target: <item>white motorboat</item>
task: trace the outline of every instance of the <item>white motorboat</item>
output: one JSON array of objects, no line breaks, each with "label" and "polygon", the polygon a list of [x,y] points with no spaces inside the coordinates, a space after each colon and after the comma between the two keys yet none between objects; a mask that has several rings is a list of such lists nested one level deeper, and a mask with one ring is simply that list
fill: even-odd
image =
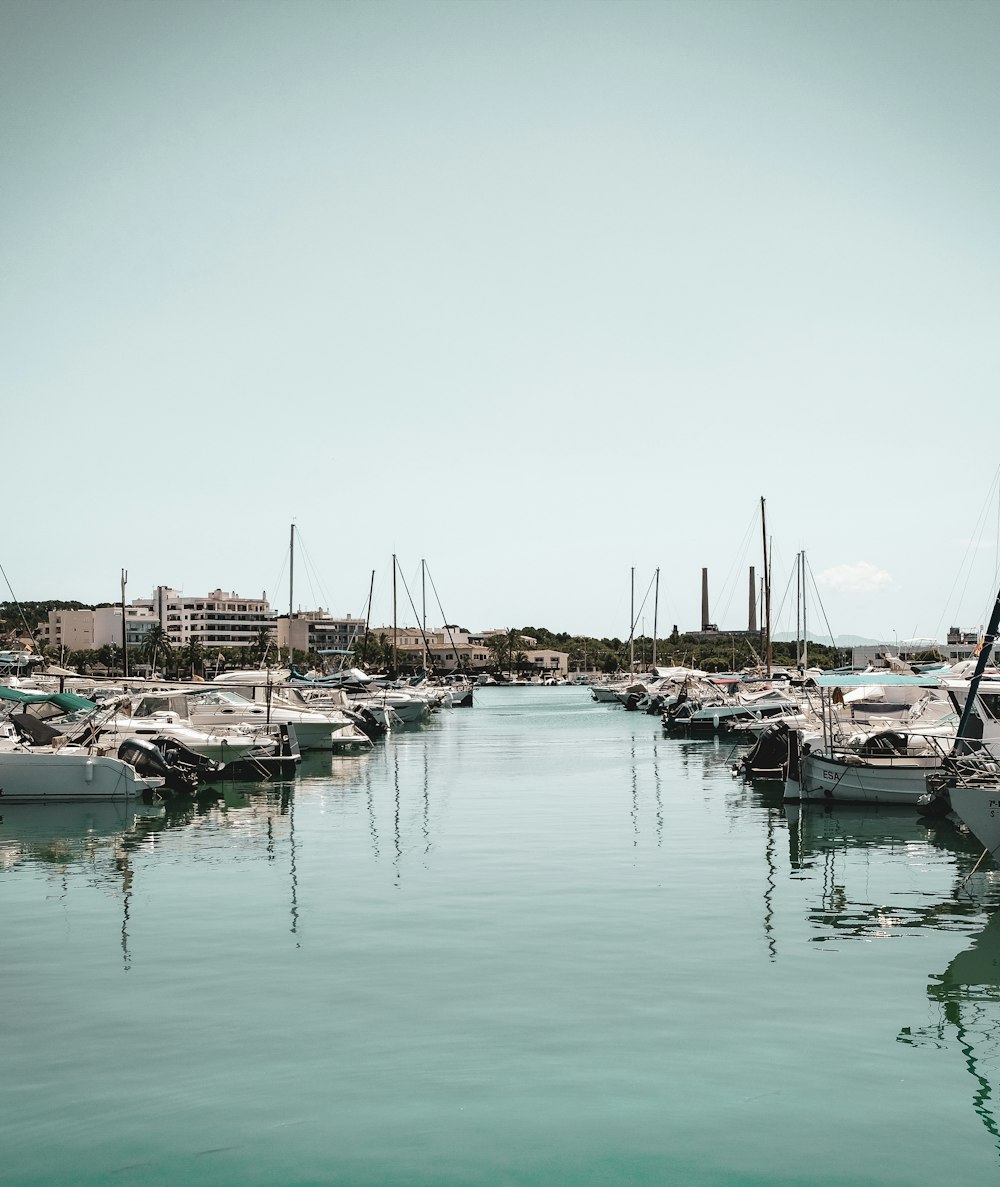
[{"label": "white motorboat", "polygon": [[221,727],[211,731],[196,729],[175,709],[158,708],[163,699],[163,694],[148,694],[137,699],[131,714],[118,714],[103,725],[98,733],[101,738],[122,740],[126,737],[169,737],[195,753],[218,762],[232,763],[251,754],[274,753],[279,743],[266,729],[242,726]]},{"label": "white motorboat", "polygon": [[85,746],[72,741],[34,712],[47,713],[56,721],[73,720],[81,729],[104,716],[91,701],[68,694],[31,693],[4,687],[1,698],[9,703],[10,715],[4,718],[0,732],[0,804],[24,802],[54,803],[87,800],[115,800],[136,798],[159,790],[166,781],[158,774],[140,774],[131,763],[118,757],[113,747],[95,743],[93,736]]},{"label": "white motorboat", "polygon": [[235,724],[268,729],[287,723],[293,723],[300,750],[332,750],[338,752],[351,752],[370,749],[373,743],[344,713],[334,710],[323,712],[309,706],[295,687],[287,684],[247,684],[229,681],[195,690],[188,689],[181,692],[186,705],[188,719],[193,727],[208,729]]},{"label": "white motorboat", "polygon": [[99,747],[65,746],[29,746],[5,736],[0,747],[0,807],[5,803],[55,803],[81,801],[107,801],[132,799],[157,791],[164,786],[164,778],[138,774],[134,766]]}]

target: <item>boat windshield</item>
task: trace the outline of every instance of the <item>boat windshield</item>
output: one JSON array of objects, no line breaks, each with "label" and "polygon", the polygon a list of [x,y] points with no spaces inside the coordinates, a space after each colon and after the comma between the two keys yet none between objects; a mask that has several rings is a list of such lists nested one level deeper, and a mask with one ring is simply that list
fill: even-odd
[{"label": "boat windshield", "polygon": [[189,695],[189,704],[200,706],[220,706],[245,708],[254,705],[251,701],[237,693],[226,690],[210,690]]}]

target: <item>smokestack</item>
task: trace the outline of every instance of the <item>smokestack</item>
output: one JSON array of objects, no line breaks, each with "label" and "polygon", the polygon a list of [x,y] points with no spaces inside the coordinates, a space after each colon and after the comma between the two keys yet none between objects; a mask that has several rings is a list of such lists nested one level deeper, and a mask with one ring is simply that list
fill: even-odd
[{"label": "smokestack", "polygon": [[749,571],[749,608],[748,629],[751,634],[756,633],[757,629],[756,586],[755,570],[754,566],[750,566]]},{"label": "smokestack", "polygon": [[709,607],[708,584],[708,572],[707,568],[702,568],[702,598],[701,629],[703,633],[710,628]]}]

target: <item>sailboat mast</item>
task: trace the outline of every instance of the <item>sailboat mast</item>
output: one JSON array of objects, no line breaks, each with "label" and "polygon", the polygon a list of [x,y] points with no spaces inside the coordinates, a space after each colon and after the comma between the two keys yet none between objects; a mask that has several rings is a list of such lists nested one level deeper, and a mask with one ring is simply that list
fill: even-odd
[{"label": "sailboat mast", "polygon": [[398,670],[397,635],[398,630],[397,621],[397,563],[396,554],[392,554],[393,578],[393,643],[392,647],[393,667],[391,675],[395,680]]},{"label": "sailboat mast", "polygon": [[289,566],[289,620],[291,621],[293,612],[294,578],[294,546],[295,528],[293,523],[290,527]]},{"label": "sailboat mast", "polygon": [[128,662],[127,641],[126,609],[125,602],[125,589],[127,582],[127,571],[123,568],[121,571],[121,596],[122,618],[122,634],[123,674],[124,678],[128,678],[129,674]]},{"label": "sailboat mast", "polygon": [[805,550],[801,551],[802,589],[802,632],[803,636],[802,655],[802,666],[804,672],[808,666],[808,638],[807,615],[806,556]]},{"label": "sailboat mast", "polygon": [[655,668],[657,664],[657,641],[658,619],[658,595],[660,570],[657,566],[655,576],[656,576],[654,600],[653,650],[652,653],[652,666]]},{"label": "sailboat mast", "polygon": [[982,677],[990,658],[1000,625],[1000,590],[997,597],[986,631],[980,644],[976,667],[970,683],[966,701],[959,724],[956,739],[952,753],[958,755],[971,752],[973,746],[966,739],[966,732]]},{"label": "sailboat mast", "polygon": [[[292,667],[293,652],[292,645],[292,624],[294,600],[294,547],[295,527],[293,522],[290,526],[289,561],[289,606],[288,629],[288,657],[289,667]],[[280,664],[280,654],[277,660]]]},{"label": "sailboat mast", "polygon": [[428,654],[426,632],[426,562],[422,557],[421,562],[422,594],[422,629],[423,651],[423,667],[426,673],[428,665]]},{"label": "sailboat mast", "polygon": [[635,591],[634,583],[635,567],[631,567],[631,595],[630,618],[629,659],[629,671],[631,675],[634,671],[634,637],[635,615],[634,609]]},{"label": "sailboat mast", "polygon": [[801,552],[796,554],[796,667],[801,666],[801,621],[802,599],[802,583]]},{"label": "sailboat mast", "polygon": [[373,598],[373,591],[375,575],[375,570],[373,570],[371,575],[370,590],[365,619],[365,629],[363,641],[363,653],[365,657],[365,662],[367,662],[367,645],[369,636],[370,626],[371,610]]},{"label": "sailboat mast", "polygon": [[767,540],[765,500],[762,496],[760,501],[761,505],[762,533],[763,545],[765,620],[765,644],[766,674],[769,679],[772,672],[771,608],[771,584]]}]

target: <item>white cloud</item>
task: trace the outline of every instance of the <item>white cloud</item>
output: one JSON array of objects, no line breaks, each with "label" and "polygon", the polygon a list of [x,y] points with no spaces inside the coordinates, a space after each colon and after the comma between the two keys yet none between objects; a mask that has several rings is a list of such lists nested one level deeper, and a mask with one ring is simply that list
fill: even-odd
[{"label": "white cloud", "polygon": [[864,560],[851,564],[843,564],[830,567],[817,575],[818,584],[837,591],[849,593],[867,593],[878,592],[891,586],[892,579],[889,573]]}]

